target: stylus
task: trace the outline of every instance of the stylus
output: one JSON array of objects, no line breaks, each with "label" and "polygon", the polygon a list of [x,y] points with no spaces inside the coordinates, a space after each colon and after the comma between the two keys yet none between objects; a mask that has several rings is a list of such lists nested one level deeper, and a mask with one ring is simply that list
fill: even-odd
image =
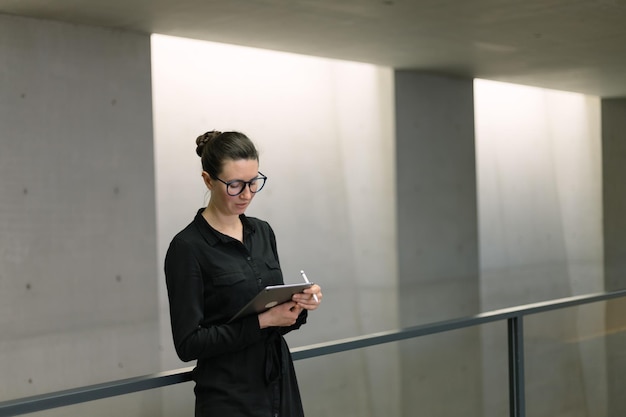
[{"label": "stylus", "polygon": [[[306,283],[310,283],[310,282],[307,277],[304,271],[302,269],[300,272],[303,278]],[[318,298],[316,294],[313,294],[313,297],[315,301],[319,303],[319,302]]]}]

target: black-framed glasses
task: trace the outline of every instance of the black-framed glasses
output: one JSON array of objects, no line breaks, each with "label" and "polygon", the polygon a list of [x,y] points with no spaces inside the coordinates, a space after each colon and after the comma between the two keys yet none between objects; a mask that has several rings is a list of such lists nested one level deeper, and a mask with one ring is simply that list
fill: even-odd
[{"label": "black-framed glasses", "polygon": [[259,171],[258,174],[259,176],[249,181],[237,180],[233,180],[227,182],[215,176],[215,178],[226,185],[226,190],[228,195],[232,196],[236,196],[242,193],[245,190],[246,184],[249,188],[251,193],[257,193],[264,187],[267,177]]}]

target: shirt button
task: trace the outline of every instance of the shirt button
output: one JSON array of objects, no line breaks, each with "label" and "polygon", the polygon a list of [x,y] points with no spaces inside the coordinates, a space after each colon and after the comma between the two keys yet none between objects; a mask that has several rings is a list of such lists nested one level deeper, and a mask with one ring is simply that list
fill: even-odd
[{"label": "shirt button", "polygon": [[246,257],[247,261],[251,261],[251,257],[247,257],[247,259]]}]

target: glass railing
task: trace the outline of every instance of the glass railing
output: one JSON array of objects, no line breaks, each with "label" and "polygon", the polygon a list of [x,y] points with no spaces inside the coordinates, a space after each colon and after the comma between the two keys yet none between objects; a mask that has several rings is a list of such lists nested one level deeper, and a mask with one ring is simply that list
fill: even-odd
[{"label": "glass railing", "polygon": [[[423,415],[501,416],[507,414],[512,417],[537,416],[609,416],[610,410],[620,409],[622,404],[615,404],[615,398],[620,398],[625,360],[614,366],[624,356],[623,313],[626,309],[626,290],[564,298],[487,312],[472,316],[299,347],[291,350],[299,374],[307,372],[301,383],[305,408],[311,415],[400,416],[417,415],[406,410],[431,410]],[[140,408],[132,415],[179,415],[178,411],[169,413],[180,395],[171,395],[181,384],[191,381],[191,367],[1,402],[0,417],[29,414],[36,416],[105,414],[112,408],[107,405],[109,401],[126,401],[129,409]],[[341,392],[350,384],[368,385],[361,392],[370,393],[360,399],[346,395],[345,405],[340,401],[334,403],[334,412],[330,414],[319,404],[307,402],[307,394],[313,397]],[[194,408],[191,387],[185,387],[191,396],[184,406]],[[359,369],[359,378],[352,376],[350,369]],[[337,374],[340,363],[348,371]],[[341,412],[341,406],[350,407],[350,412]],[[152,406],[159,411],[153,413],[149,411]]]}]

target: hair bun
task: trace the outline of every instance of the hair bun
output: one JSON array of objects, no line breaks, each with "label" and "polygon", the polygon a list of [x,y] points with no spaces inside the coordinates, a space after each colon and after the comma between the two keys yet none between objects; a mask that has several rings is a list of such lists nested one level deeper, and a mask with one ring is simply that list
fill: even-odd
[{"label": "hair bun", "polygon": [[196,152],[198,156],[202,157],[202,153],[204,148],[207,143],[213,139],[221,134],[223,132],[212,130],[214,131],[209,131],[199,136],[196,140],[196,146],[197,144]]}]

